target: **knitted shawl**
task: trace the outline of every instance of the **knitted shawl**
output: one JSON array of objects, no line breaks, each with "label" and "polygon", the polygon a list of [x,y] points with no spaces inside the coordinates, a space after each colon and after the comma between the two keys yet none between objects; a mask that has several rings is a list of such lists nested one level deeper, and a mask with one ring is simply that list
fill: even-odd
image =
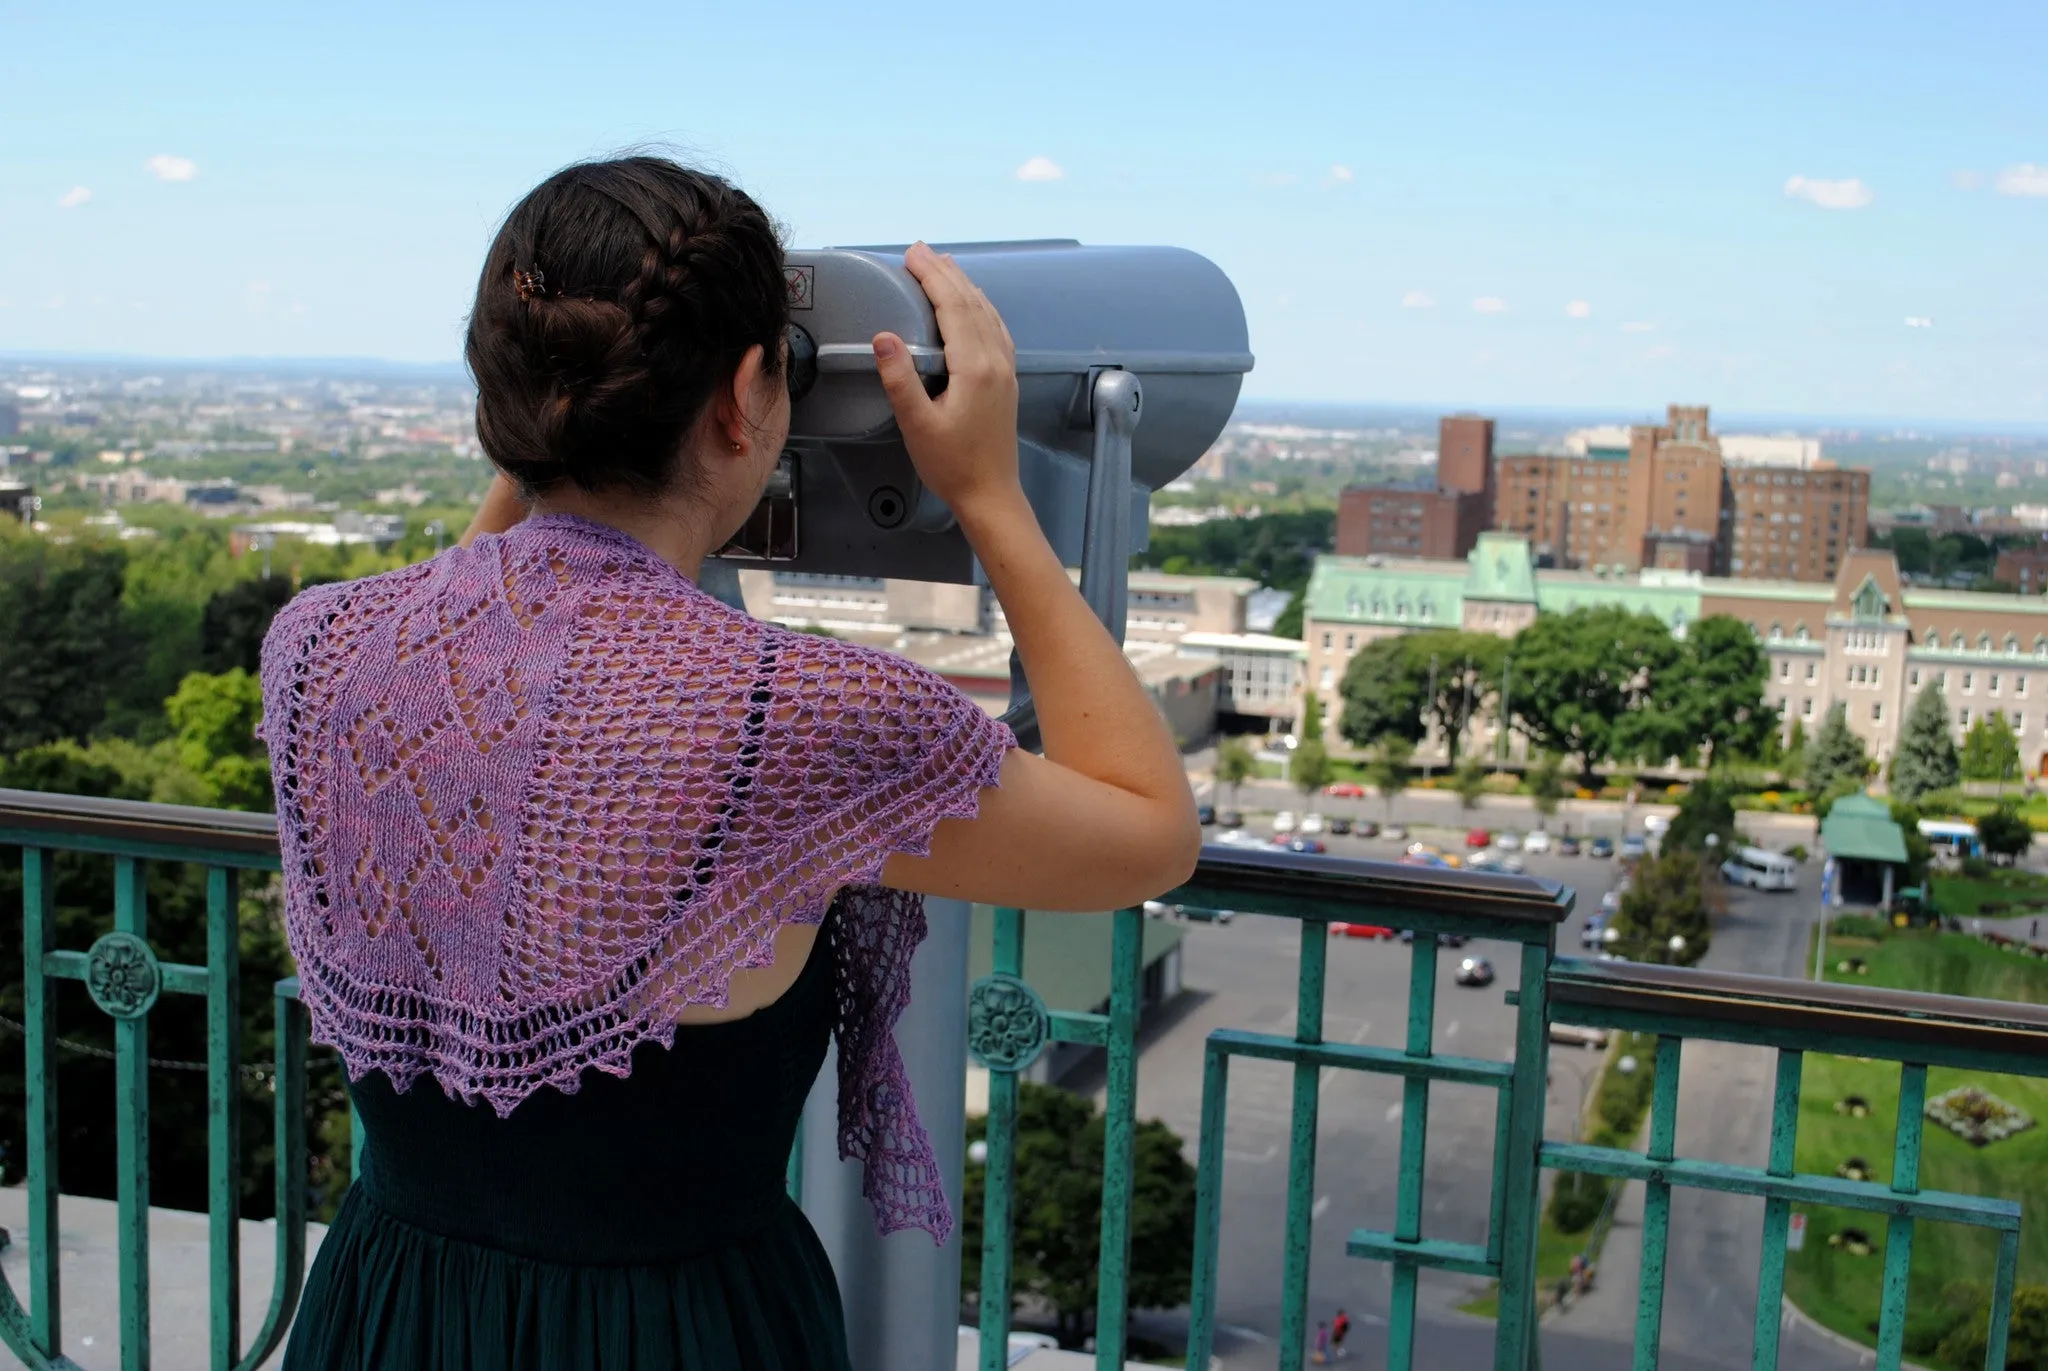
[{"label": "knitted shawl", "polygon": [[352,1080],[381,1069],[401,1092],[425,1074],[451,1096],[506,1114],[542,1086],[572,1094],[590,1069],[624,1077],[641,1043],[672,1045],[679,1013],[691,1005],[726,1006],[734,969],[769,965],[783,924],[818,924],[836,900],[835,1024],[842,1158],[859,1158],[881,1232],[920,1227],[943,1242],[953,1221],[894,1037],[925,923],[921,897],[875,886],[890,853],[924,854],[940,819],[972,817],[1016,738],[951,685],[897,656],[765,624],[719,602],[631,537],[590,521],[550,515],[393,573],[305,590],[277,616],[262,650],[265,735],[275,776],[288,934],[315,1040],[336,1047]]}]

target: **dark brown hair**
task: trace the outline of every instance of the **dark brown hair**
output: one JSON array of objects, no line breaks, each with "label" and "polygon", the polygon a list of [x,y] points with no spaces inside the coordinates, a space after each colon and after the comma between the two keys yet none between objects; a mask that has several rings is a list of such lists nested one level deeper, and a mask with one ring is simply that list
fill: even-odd
[{"label": "dark brown hair", "polygon": [[482,449],[531,497],[567,482],[589,492],[622,489],[656,496],[688,476],[681,458],[685,437],[718,387],[728,382],[748,347],[762,345],[769,373],[779,374],[788,309],[777,228],[754,199],[721,178],[650,155],[568,166],[537,187],[512,210],[488,252],[468,328],[465,356],[478,389],[477,424]]}]

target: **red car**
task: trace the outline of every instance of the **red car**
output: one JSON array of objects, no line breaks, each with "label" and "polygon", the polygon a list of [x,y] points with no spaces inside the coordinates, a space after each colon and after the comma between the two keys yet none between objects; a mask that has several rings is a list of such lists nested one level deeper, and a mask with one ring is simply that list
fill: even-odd
[{"label": "red car", "polygon": [[1492,838],[1489,831],[1481,828],[1472,828],[1465,836],[1465,846],[1474,849],[1484,848],[1490,845]]},{"label": "red car", "polygon": [[1361,799],[1365,797],[1365,788],[1357,783],[1345,782],[1337,782],[1326,787],[1324,793],[1329,797]]},{"label": "red car", "polygon": [[1381,926],[1357,923],[1334,922],[1329,925],[1330,935],[1336,936],[1382,940],[1392,940],[1396,935],[1393,929]]}]

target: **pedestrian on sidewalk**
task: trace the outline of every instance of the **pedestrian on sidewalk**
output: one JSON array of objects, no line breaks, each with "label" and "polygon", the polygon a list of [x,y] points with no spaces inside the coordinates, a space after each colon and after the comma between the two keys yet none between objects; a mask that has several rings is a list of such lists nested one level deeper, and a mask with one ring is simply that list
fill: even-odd
[{"label": "pedestrian on sidewalk", "polygon": [[1316,1344],[1311,1357],[1314,1364],[1327,1364],[1329,1360],[1330,1330],[1327,1321],[1318,1321],[1316,1333]]},{"label": "pedestrian on sidewalk", "polygon": [[1351,1326],[1351,1321],[1346,1311],[1340,1306],[1331,1325],[1331,1347],[1335,1357],[1339,1359],[1346,1358],[1348,1354],[1343,1345]]}]

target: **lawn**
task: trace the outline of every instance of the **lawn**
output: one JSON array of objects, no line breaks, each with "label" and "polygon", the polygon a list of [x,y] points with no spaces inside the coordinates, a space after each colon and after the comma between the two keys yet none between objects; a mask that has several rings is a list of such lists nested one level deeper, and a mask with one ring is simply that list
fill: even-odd
[{"label": "lawn", "polygon": [[[1983,914],[1987,917],[2005,917],[2035,908],[2048,910],[2048,876],[2010,867],[1992,868],[1982,877],[1937,873],[1930,877],[1936,907],[1942,914],[1965,918]],[[1983,911],[1985,902],[2006,905],[2010,908]]]},{"label": "lawn", "polygon": [[[1929,1072],[1928,1098],[1961,1084],[1975,1083],[2035,1116],[2036,1127],[1981,1149],[1930,1123],[1925,1126],[1920,1187],[2017,1200],[2028,1219],[2022,1230],[2019,1281],[2048,1283],[2048,1138],[2048,1081],[1937,1068]],[[2004,952],[1962,934],[1900,933],[1878,941],[1830,939],[1828,980],[1991,998],[2048,1002],[2048,963]],[[1804,1066],[1797,1157],[1798,1171],[1830,1175],[1852,1158],[1862,1158],[1873,1181],[1889,1183],[1901,1068],[1884,1062],[1809,1053]],[[1836,1331],[1869,1343],[1876,1337],[1886,1226],[1879,1216],[1829,1209],[1810,1212],[1805,1246],[1788,1260],[1787,1292],[1802,1310]],[[1957,1279],[1990,1284],[1997,1245],[1991,1233],[1958,1225],[1920,1223],[1915,1229],[1907,1351],[1924,1361],[1932,1355],[1926,1332],[1943,1288]],[[1829,1236],[1852,1226],[1868,1235],[1872,1253],[1861,1257],[1829,1247]],[[1837,1111],[1837,1104],[1853,1095],[1867,1101],[1869,1114],[1859,1119]],[[1835,965],[1854,957],[1867,962],[1868,975],[1839,972]]]},{"label": "lawn", "polygon": [[[1583,1250],[1590,1232],[1567,1234],[1560,1232],[1552,1222],[1546,1205],[1539,1225],[1536,1267],[1536,1284],[1539,1291],[1550,1288],[1569,1274],[1572,1258]],[[1498,1286],[1490,1281],[1482,1293],[1457,1307],[1462,1312],[1486,1318],[1498,1318]]]}]

